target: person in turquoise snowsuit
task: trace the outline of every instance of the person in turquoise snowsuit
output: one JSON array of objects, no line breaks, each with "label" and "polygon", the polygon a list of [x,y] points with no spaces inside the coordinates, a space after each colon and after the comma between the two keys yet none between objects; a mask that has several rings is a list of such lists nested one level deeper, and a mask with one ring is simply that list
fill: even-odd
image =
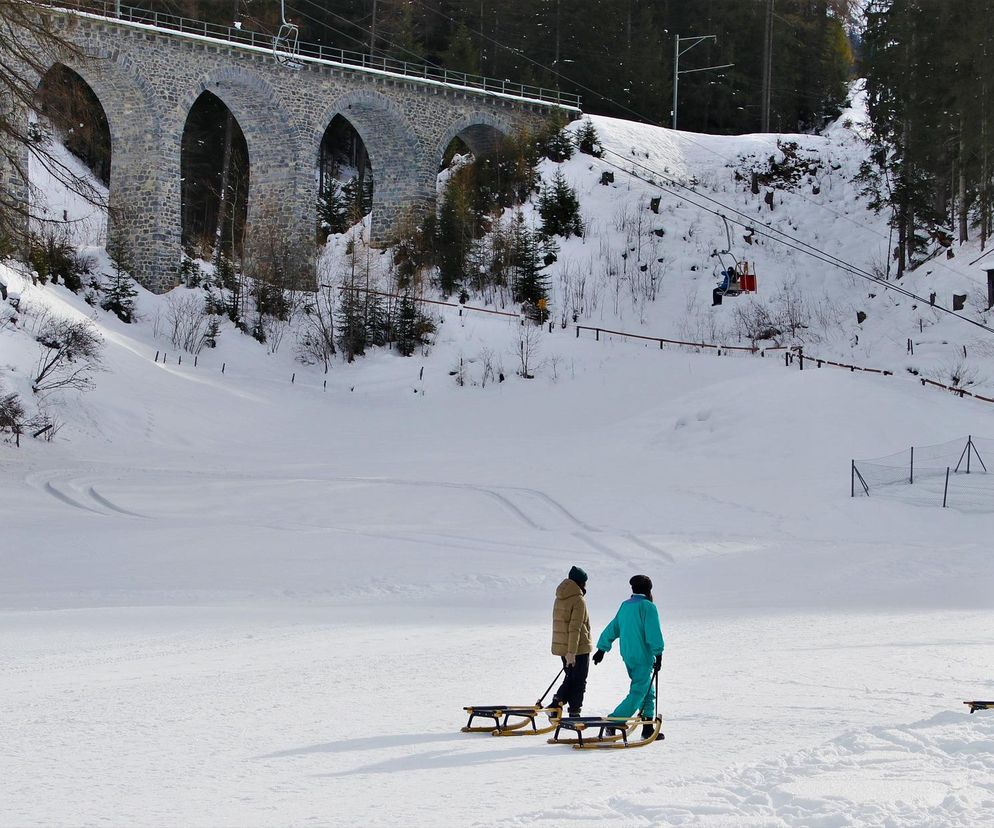
[{"label": "person in turquoise snowsuit", "polygon": [[610,716],[629,718],[641,709],[643,718],[650,719],[655,715],[655,694],[652,681],[654,670],[658,670],[664,646],[657,609],[651,595],[652,583],[647,576],[637,575],[630,579],[633,595],[622,603],[616,615],[601,634],[597,642],[598,649],[593,658],[594,664],[599,664],[610,650],[614,641],[620,639],[621,654],[631,680],[630,692],[613,711]]}]

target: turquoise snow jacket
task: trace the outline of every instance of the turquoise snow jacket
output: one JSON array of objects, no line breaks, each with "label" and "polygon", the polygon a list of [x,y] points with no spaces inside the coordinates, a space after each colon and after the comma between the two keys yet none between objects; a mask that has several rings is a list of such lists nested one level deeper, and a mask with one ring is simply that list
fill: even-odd
[{"label": "turquoise snow jacket", "polygon": [[629,665],[651,664],[655,656],[662,653],[664,649],[664,641],[661,631],[657,606],[643,595],[634,595],[622,603],[616,615],[601,634],[597,642],[598,649],[609,652],[614,641],[620,638],[620,650],[624,662]]}]

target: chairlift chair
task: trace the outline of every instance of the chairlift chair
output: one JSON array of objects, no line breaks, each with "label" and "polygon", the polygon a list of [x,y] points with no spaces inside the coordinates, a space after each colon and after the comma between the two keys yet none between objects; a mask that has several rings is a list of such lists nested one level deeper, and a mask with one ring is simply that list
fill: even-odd
[{"label": "chairlift chair", "polygon": [[299,28],[286,19],[284,0],[281,0],[281,26],[273,41],[274,58],[279,65],[296,70],[302,68],[299,59]]},{"label": "chairlift chair", "polygon": [[714,250],[710,256],[720,259],[720,270],[716,267],[713,274],[721,280],[713,291],[713,306],[721,305],[725,296],[733,297],[745,293],[755,293],[757,289],[757,276],[754,268],[749,262],[744,260],[740,262],[731,250],[731,234],[727,219],[722,215],[726,233],[727,245],[725,250]]}]

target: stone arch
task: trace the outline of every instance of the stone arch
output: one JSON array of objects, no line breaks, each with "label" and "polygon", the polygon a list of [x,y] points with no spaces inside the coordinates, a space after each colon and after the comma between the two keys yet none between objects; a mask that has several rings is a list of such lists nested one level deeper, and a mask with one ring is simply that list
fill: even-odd
[{"label": "stone arch", "polygon": [[170,165],[169,143],[163,140],[163,125],[157,96],[151,84],[131,57],[119,50],[97,47],[89,43],[79,56],[67,55],[52,60],[47,71],[60,64],[80,77],[93,93],[104,111],[110,134],[112,160],[108,193],[109,216],[106,243],[117,242],[125,246],[132,261],[132,275],[148,287],[156,289],[175,281],[179,266],[179,245],[178,232],[173,239],[168,215],[169,197],[162,172]]},{"label": "stone arch", "polygon": [[460,118],[449,126],[436,144],[433,156],[436,170],[440,167],[446,150],[453,139],[460,138],[475,156],[480,157],[496,150],[501,139],[509,136],[514,131],[509,122],[494,113],[485,111],[476,111]]},{"label": "stone arch", "polygon": [[400,107],[388,97],[375,91],[357,90],[340,97],[327,107],[315,123],[310,143],[316,162],[325,130],[336,116],[341,116],[356,130],[367,151],[374,181],[371,235],[373,243],[383,243],[392,239],[407,214],[424,210],[435,194],[425,186],[423,155],[416,131]]},{"label": "stone arch", "polygon": [[305,175],[301,152],[303,130],[271,86],[260,74],[238,65],[230,65],[201,77],[185,91],[177,105],[184,124],[193,106],[204,92],[209,92],[221,101],[233,115],[245,137],[249,159],[248,226],[270,226],[275,220],[294,238],[294,246],[301,250],[314,251],[315,222],[313,214],[316,192],[310,175]]},{"label": "stone arch", "polygon": [[[205,90],[194,101],[183,124],[180,161],[181,229],[184,251],[192,249],[208,260],[218,251],[237,259],[242,254],[250,177],[247,143],[238,120],[218,97]],[[227,163],[227,179],[220,183],[217,177],[224,173]],[[223,191],[217,186],[223,182]]]},{"label": "stone arch", "polygon": [[[57,126],[69,127],[68,134],[63,135],[63,142],[77,155],[86,154],[85,160],[93,173],[105,186],[109,186],[112,145],[110,127],[104,107],[96,93],[79,74],[62,62],[56,62],[42,75],[37,87],[35,108],[40,116],[49,118]],[[77,126],[87,127],[82,133],[77,133]]]}]

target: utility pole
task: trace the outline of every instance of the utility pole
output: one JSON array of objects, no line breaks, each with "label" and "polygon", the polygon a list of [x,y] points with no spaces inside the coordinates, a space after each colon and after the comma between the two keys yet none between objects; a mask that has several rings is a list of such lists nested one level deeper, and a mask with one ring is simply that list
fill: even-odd
[{"label": "utility pole", "polygon": [[[710,40],[716,40],[716,35],[683,38],[677,34],[674,38],[674,62],[673,85],[672,118],[672,128],[676,131],[678,122],[678,91],[680,75],[698,72],[716,70],[733,67],[735,64],[728,64],[704,67],[698,69],[680,70],[679,65],[681,57],[703,41]],[[691,43],[685,48],[681,49],[681,43]]]},{"label": "utility pole", "polygon": [[377,0],[373,0],[370,36],[370,45],[369,49],[371,57],[375,52],[376,28],[377,18]]},{"label": "utility pole", "polygon": [[771,96],[773,55],[773,40],[774,0],[767,0],[766,19],[765,23],[761,113],[761,132],[770,133]]}]

